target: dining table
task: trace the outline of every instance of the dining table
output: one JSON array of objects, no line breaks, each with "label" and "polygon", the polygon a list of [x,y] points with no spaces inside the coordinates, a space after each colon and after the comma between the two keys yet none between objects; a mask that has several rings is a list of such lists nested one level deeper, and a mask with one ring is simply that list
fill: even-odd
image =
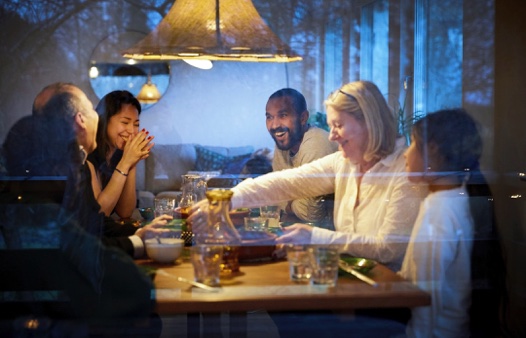
[{"label": "dining table", "polygon": [[[371,270],[367,272],[367,276],[376,282],[376,286],[372,286],[347,273],[339,274],[336,286],[312,285],[307,282],[298,283],[290,280],[289,265],[286,259],[270,259],[241,262],[240,271],[221,276],[220,286],[216,292],[207,291],[177,280],[179,276],[192,281],[195,277],[186,247],[181,257],[173,264],[159,264],[147,259],[137,260],[136,264],[148,268],[153,272],[162,270],[154,276],[156,311],[161,316],[188,314],[188,327],[189,333],[197,327],[211,328],[214,324],[200,325],[198,320],[206,320],[217,325],[217,319],[220,314],[227,312],[236,322],[238,336],[246,336],[246,332],[239,333],[239,327],[246,325],[246,313],[257,309],[270,312],[327,310],[336,311],[352,311],[361,309],[409,308],[429,305],[431,301],[430,295],[410,282],[404,279],[382,264],[378,264]],[[198,331],[194,336],[200,336]]]}]

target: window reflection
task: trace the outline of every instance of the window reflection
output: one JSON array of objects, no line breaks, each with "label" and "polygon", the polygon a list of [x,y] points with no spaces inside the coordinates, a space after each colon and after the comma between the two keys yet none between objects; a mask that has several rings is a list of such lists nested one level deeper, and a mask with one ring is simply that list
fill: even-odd
[{"label": "window reflection", "polygon": [[[141,32],[133,31],[126,31],[112,34],[104,38],[95,46],[90,57],[90,62],[87,70],[92,89],[99,99],[108,93],[117,90],[127,90],[137,97],[143,86],[148,82],[148,76],[151,76],[151,81],[157,88],[162,96],[166,92],[169,82],[170,68],[168,62],[143,62],[125,58],[121,56],[121,51],[132,46],[143,38],[146,34]],[[155,104],[156,103],[144,103],[140,102],[143,110]]]},{"label": "window reflection", "polygon": [[[155,84],[162,96],[167,90],[169,82],[169,74],[170,70],[168,64],[163,62],[159,63],[149,62],[151,63],[137,63],[133,65],[120,63],[93,63],[90,68],[89,73],[95,73],[95,69],[98,74],[95,78],[90,76],[90,82],[93,89],[98,98],[102,98],[106,94],[115,90],[128,90],[136,97],[145,83],[147,83],[149,74],[151,77],[151,82]],[[142,108],[144,109],[156,103],[141,103]]]}]

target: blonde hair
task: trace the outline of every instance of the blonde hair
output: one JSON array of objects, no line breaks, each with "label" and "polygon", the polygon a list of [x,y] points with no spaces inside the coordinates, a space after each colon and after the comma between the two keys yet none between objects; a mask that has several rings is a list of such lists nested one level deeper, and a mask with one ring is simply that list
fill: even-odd
[{"label": "blonde hair", "polygon": [[368,141],[364,156],[364,161],[380,160],[393,152],[395,145],[398,132],[396,117],[393,110],[389,107],[384,97],[378,88],[374,83],[367,81],[355,81],[347,84],[330,94],[326,101],[324,102],[326,107],[330,107],[339,112],[345,112],[351,115],[359,121],[364,121],[368,132]]}]

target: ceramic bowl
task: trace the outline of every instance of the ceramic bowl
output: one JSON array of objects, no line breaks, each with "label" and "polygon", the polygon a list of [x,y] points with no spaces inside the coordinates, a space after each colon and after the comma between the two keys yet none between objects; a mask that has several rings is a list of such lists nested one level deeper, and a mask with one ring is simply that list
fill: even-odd
[{"label": "ceramic bowl", "polygon": [[181,255],[182,250],[184,246],[184,240],[177,238],[159,238],[160,244],[156,238],[153,238],[145,240],[145,244],[146,252],[149,258],[156,262],[161,263],[174,263],[177,258]]}]

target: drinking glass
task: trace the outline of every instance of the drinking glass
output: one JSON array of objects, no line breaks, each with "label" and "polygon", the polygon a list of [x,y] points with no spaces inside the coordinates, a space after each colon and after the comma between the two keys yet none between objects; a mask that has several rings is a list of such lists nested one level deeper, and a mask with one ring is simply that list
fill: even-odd
[{"label": "drinking glass", "polygon": [[164,214],[168,215],[173,216],[175,207],[176,206],[176,202],[175,198],[163,197],[159,198],[155,198],[154,201],[154,217],[158,217]]},{"label": "drinking glass", "polygon": [[310,265],[311,263],[312,271],[311,284],[316,285],[336,286],[338,274],[339,250],[339,246],[333,245],[326,245],[324,246],[314,246],[309,249]]},{"label": "drinking glass", "polygon": [[309,247],[306,245],[288,245],[286,247],[287,259],[289,263],[290,279],[295,282],[307,282],[311,279],[312,271],[309,254]]},{"label": "drinking glass", "polygon": [[268,227],[271,228],[275,227],[279,227],[280,215],[280,210],[279,206],[263,206],[261,207],[260,208],[260,217],[268,219]]},{"label": "drinking glass", "polygon": [[194,281],[202,283],[211,286],[218,286],[220,281],[221,263],[222,262],[223,250],[222,246],[206,245],[195,245],[190,248],[191,256],[190,256],[194,271]]},{"label": "drinking glass", "polygon": [[268,228],[268,220],[267,218],[259,217],[244,217],[244,222],[245,230],[248,231],[266,231]]}]

